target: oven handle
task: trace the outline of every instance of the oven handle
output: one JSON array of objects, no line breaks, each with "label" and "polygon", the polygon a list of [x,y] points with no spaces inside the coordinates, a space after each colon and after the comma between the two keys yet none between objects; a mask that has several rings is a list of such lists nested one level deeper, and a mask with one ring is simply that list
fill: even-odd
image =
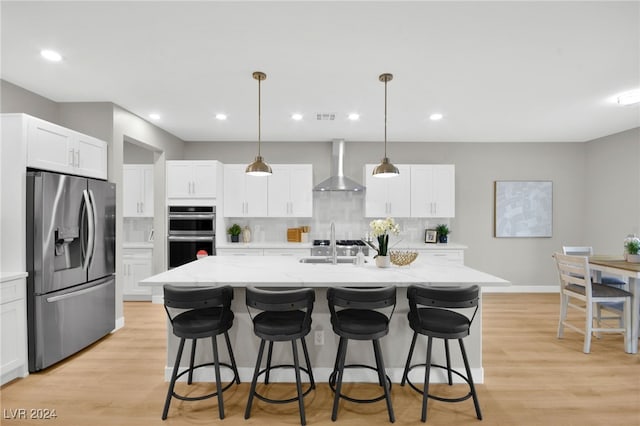
[{"label": "oven handle", "polygon": [[169,220],[176,219],[209,219],[213,220],[216,216],[212,214],[169,214]]},{"label": "oven handle", "polygon": [[171,241],[213,241],[215,240],[215,236],[168,236],[168,240]]}]

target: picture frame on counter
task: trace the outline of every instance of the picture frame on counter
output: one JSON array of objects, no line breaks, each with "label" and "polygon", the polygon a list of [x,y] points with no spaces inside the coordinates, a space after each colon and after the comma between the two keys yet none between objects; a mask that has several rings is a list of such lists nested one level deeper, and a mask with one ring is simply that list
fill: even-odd
[{"label": "picture frame on counter", "polygon": [[426,229],[425,232],[425,243],[437,243],[437,231],[434,229]]}]

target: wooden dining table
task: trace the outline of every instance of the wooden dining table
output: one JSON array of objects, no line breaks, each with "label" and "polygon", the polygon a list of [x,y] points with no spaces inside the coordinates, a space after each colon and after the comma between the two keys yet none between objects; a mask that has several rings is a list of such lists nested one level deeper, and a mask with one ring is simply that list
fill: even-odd
[{"label": "wooden dining table", "polygon": [[631,340],[627,342],[626,353],[638,354],[638,346],[640,315],[640,263],[632,263],[618,257],[593,255],[589,257],[589,263],[591,270],[595,273],[597,281],[600,281],[602,273],[617,275],[625,277],[629,280],[629,290],[632,294],[631,303],[632,324],[631,325]]}]

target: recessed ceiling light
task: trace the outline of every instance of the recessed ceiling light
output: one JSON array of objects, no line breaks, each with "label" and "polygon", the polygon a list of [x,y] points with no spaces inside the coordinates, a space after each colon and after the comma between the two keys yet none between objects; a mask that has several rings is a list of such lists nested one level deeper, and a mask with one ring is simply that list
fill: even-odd
[{"label": "recessed ceiling light", "polygon": [[635,104],[640,103],[640,89],[635,89],[637,90],[632,90],[621,94],[617,96],[616,100],[618,104],[623,105],[631,105]]},{"label": "recessed ceiling light", "polygon": [[434,121],[437,121],[442,119],[443,118],[443,114],[439,113],[432,113],[429,118]]},{"label": "recessed ceiling light", "polygon": [[220,113],[216,114],[215,118],[219,120],[225,120],[227,119],[227,115],[223,113]]},{"label": "recessed ceiling light", "polygon": [[348,116],[349,120],[355,121],[359,119],[360,117],[361,116],[357,113],[350,113]]},{"label": "recessed ceiling light", "polygon": [[160,119],[160,115],[156,113],[151,113],[153,114],[149,114],[149,118],[153,120],[158,120]]},{"label": "recessed ceiling light", "polygon": [[42,57],[50,61],[55,62],[59,62],[62,60],[62,56],[57,52],[52,50],[42,50],[40,53]]},{"label": "recessed ceiling light", "polygon": [[302,120],[303,116],[303,115],[299,113],[295,113],[291,115],[291,117],[292,119],[298,121]]}]

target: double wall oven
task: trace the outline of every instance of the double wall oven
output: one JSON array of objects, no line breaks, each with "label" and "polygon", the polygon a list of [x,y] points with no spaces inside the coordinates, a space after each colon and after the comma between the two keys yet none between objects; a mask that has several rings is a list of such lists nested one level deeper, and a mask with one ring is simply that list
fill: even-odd
[{"label": "double wall oven", "polygon": [[216,206],[169,206],[168,217],[168,265],[169,269],[177,267],[189,262],[196,260],[198,254],[216,255],[215,242],[215,226]]}]

